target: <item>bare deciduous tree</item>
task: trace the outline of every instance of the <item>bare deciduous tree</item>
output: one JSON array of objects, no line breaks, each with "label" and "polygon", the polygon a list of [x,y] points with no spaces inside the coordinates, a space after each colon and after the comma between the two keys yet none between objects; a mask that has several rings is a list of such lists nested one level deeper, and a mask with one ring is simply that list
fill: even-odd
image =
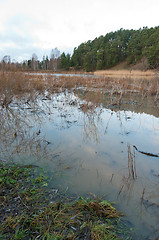
[{"label": "bare deciduous tree", "polygon": [[58,66],[58,62],[60,55],[60,51],[56,48],[55,48],[51,50],[50,59],[50,69],[54,70],[56,73]]},{"label": "bare deciduous tree", "polygon": [[34,71],[37,70],[38,70],[38,58],[36,54],[34,53],[33,52],[31,63],[31,67]]}]

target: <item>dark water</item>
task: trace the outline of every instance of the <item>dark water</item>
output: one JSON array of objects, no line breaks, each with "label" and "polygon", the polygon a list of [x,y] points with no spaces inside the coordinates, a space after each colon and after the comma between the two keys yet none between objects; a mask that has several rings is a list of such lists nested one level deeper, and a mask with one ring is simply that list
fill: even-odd
[{"label": "dark water", "polygon": [[[158,113],[150,102],[143,104],[143,106],[136,108],[135,102],[131,101],[127,99],[123,100],[123,108],[119,109],[113,105],[109,106],[105,95],[101,96],[102,101],[97,104],[93,104],[92,101],[86,101],[83,92],[74,93],[70,92],[55,94],[48,98],[45,96],[41,96],[36,104],[30,108],[21,103],[20,107],[14,103],[11,108],[12,113],[7,111],[2,117],[6,118],[5,124],[1,122],[1,145],[0,156],[2,160],[8,159],[27,164],[34,164],[45,168],[50,176],[55,174],[55,177],[51,187],[73,194],[85,195],[89,193],[97,195],[116,203],[117,208],[123,212],[134,228],[139,239],[156,239],[159,235],[159,157],[143,154],[148,153],[159,154],[159,122]],[[134,148],[134,144],[139,151]]]}]

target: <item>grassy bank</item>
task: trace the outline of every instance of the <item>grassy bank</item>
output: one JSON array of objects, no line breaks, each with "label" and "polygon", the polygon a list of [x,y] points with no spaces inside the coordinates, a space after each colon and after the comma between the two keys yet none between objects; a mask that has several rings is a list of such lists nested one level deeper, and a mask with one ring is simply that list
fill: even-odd
[{"label": "grassy bank", "polygon": [[73,201],[68,196],[64,198],[64,194],[60,193],[54,192],[54,197],[50,197],[49,189],[47,188],[48,180],[45,176],[44,172],[41,170],[36,171],[34,166],[26,166],[10,164],[10,165],[0,163],[0,203],[1,207],[0,212],[0,239],[56,239],[90,239],[94,240],[99,239],[132,239],[127,236],[131,234],[129,233],[121,222],[120,223],[122,214],[113,207],[109,202],[99,199],[85,199],[81,197]]}]

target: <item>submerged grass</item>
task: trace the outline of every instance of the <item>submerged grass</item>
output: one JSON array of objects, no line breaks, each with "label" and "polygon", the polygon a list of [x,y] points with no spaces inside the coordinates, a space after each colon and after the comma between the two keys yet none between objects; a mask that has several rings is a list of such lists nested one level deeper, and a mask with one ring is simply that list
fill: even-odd
[{"label": "submerged grass", "polygon": [[[27,94],[28,95],[27,100],[28,101],[39,94],[45,94],[46,90],[48,94],[50,94],[68,89],[75,89],[80,87],[93,88],[104,91],[111,95],[119,95],[120,98],[127,94],[131,94],[143,96],[154,96],[156,101],[158,100],[159,86],[159,78],[158,74],[154,75],[150,74],[148,79],[138,78],[129,77],[129,75],[125,75],[119,74],[117,78],[113,77],[105,76],[96,76],[92,77],[80,76],[58,76],[46,74],[47,75],[42,75],[30,74],[22,72],[4,72],[0,71],[0,103],[2,107],[7,106],[12,102],[14,97],[21,97]],[[142,73],[145,74],[145,72]]]},{"label": "submerged grass", "polygon": [[[20,72],[4,72],[0,71],[0,110],[7,109],[16,103],[19,108],[21,108],[19,102],[22,101],[27,107],[31,107],[36,105],[40,97],[43,99],[51,99],[51,95],[55,93],[59,93],[67,91],[74,91],[75,95],[79,90],[84,89],[87,102],[92,101],[95,107],[102,102],[102,95],[109,100],[110,107],[115,105],[121,107],[124,102],[124,99],[128,97],[132,101],[138,99],[137,105],[141,106],[145,101],[145,99],[149,99],[150,96],[153,101],[153,104],[159,109],[159,78],[158,74],[150,76],[146,79],[140,78],[134,78],[127,75],[118,75],[118,77],[100,76],[75,76],[57,76],[49,74],[42,75],[36,74]],[[92,91],[94,93],[93,96],[89,93]]]},{"label": "submerged grass", "polygon": [[84,199],[82,196],[73,202],[68,198],[64,201],[58,197],[50,202],[48,189],[46,188],[48,181],[42,172],[39,174],[35,173],[33,166],[8,165],[0,164],[0,203],[1,207],[0,212],[0,239],[59,239],[90,239],[94,240],[99,239],[99,240],[108,239],[129,239],[127,230],[122,228],[120,221],[122,214],[115,209],[109,202],[97,199]]}]

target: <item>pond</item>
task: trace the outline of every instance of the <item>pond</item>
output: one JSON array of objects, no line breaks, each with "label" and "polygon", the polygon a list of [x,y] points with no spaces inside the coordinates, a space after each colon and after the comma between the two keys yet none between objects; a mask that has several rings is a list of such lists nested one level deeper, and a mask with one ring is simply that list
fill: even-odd
[{"label": "pond", "polygon": [[104,92],[96,94],[96,90],[89,90],[89,100],[87,96],[88,90],[80,88],[73,91],[67,90],[47,96],[47,92],[43,95],[39,96],[38,101],[31,107],[25,105],[23,101],[16,100],[10,105],[10,109],[4,109],[2,114],[5,120],[1,128],[1,142],[0,159],[4,161],[11,160],[19,163],[30,164],[42,167],[47,171],[49,176],[53,176],[53,180],[50,185],[50,189],[56,189],[59,191],[65,191],[71,195],[83,195],[98,196],[115,203],[117,208],[125,214],[126,218],[135,229],[138,239],[144,239],[148,238],[155,239],[159,236],[159,162],[159,123],[158,112],[151,99],[147,99],[142,105],[137,105],[135,101],[128,98],[123,98],[122,106],[119,107],[114,104],[110,104],[110,100]]},{"label": "pond", "polygon": [[35,76],[33,75],[39,76],[43,76],[44,80],[45,78],[45,77],[49,76],[64,77],[85,77],[83,78],[91,77],[98,78],[98,77],[97,75],[82,73],[84,74],[78,73],[80,74],[74,73],[35,73],[31,72],[33,73],[25,73],[28,75]]}]

